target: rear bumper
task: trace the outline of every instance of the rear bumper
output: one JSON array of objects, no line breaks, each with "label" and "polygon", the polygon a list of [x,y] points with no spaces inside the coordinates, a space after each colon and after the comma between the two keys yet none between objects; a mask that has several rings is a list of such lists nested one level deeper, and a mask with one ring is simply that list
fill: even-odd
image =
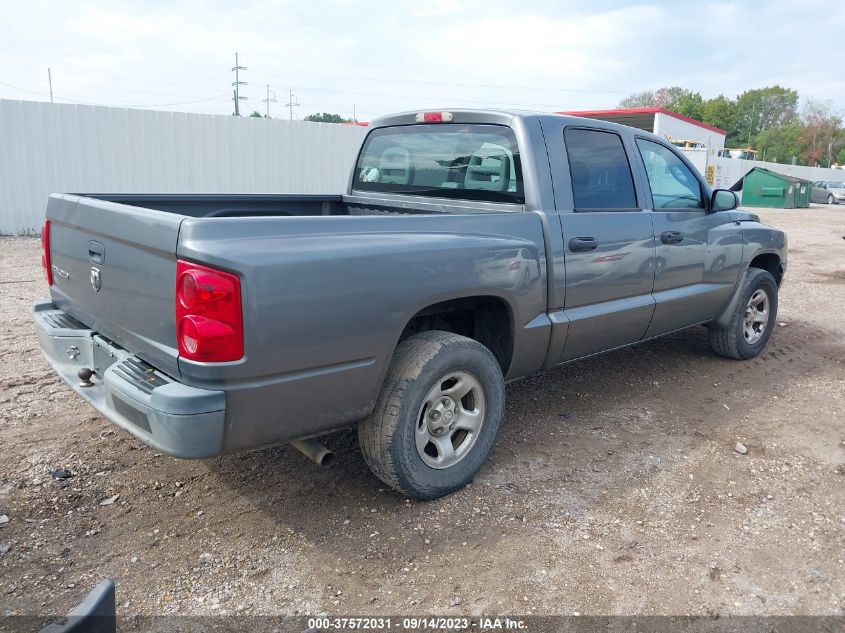
[{"label": "rear bumper", "polygon": [[[225,392],[188,387],[161,373],[141,360],[55,308],[50,299],[37,301],[33,307],[33,316],[40,345],[46,360],[71,388],[108,419],[151,447],[173,456],[183,458],[203,458],[218,455],[222,452],[226,403]],[[94,371],[90,387],[81,387],[77,371],[86,367]]]}]

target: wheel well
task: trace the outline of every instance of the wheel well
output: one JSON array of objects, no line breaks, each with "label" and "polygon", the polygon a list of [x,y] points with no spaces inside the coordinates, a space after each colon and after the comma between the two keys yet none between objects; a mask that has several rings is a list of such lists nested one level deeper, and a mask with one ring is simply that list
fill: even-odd
[{"label": "wheel well", "polygon": [[748,267],[751,267],[766,270],[774,277],[779,287],[783,276],[783,270],[781,266],[781,261],[778,255],[771,253],[763,253],[753,258]]},{"label": "wheel well", "polygon": [[406,325],[400,337],[400,341],[420,332],[432,330],[442,330],[466,336],[479,342],[489,349],[497,359],[504,375],[506,375],[512,358],[514,333],[513,322],[508,305],[501,298],[490,296],[478,296],[445,301],[431,305],[417,312]]}]

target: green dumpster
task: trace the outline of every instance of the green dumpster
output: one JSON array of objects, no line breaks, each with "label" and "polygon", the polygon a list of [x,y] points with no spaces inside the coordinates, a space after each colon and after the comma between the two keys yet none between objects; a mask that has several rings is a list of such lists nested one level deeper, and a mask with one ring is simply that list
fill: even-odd
[{"label": "green dumpster", "polygon": [[809,207],[810,202],[811,182],[792,176],[775,172],[761,167],[753,167],[743,178],[741,182],[731,188],[736,190],[741,183],[742,193],[742,205],[752,207],[795,208],[804,208]]},{"label": "green dumpster", "polygon": [[811,194],[812,184],[810,181],[802,180],[796,189],[795,206],[801,208],[809,208],[811,199]]}]

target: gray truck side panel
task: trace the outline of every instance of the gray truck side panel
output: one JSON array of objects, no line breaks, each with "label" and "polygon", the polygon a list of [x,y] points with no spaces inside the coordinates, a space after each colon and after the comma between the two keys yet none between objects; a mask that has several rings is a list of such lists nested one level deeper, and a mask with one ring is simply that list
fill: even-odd
[{"label": "gray truck side panel", "polygon": [[[198,388],[224,390],[227,398],[227,422],[224,449],[230,451],[323,432],[362,419],[373,406],[400,335],[413,316],[425,307],[451,299],[475,296],[495,297],[507,306],[515,329],[514,356],[506,376],[511,379],[538,371],[546,355],[550,327],[546,314],[545,249],[542,223],[539,213],[477,213],[461,215],[401,215],[360,217],[184,220],[177,257],[237,272],[241,276],[245,314],[245,357],[238,362],[206,364],[179,359],[182,382]],[[525,273],[514,279],[506,268],[518,248],[531,255]]]}]

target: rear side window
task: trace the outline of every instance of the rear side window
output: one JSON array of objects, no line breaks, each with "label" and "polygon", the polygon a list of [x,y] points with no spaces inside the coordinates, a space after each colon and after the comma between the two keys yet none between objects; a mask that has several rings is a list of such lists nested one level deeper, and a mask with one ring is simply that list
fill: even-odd
[{"label": "rear side window", "polygon": [[379,128],[368,135],[358,159],[352,188],[359,191],[388,192],[427,196],[524,204],[524,193],[520,160],[515,136],[510,128],[497,125],[468,125],[432,124]]},{"label": "rear side window", "polygon": [[600,210],[638,210],[632,174],[621,138],[615,133],[596,130],[570,128],[565,131],[565,142],[571,176],[575,209],[579,211]]}]

